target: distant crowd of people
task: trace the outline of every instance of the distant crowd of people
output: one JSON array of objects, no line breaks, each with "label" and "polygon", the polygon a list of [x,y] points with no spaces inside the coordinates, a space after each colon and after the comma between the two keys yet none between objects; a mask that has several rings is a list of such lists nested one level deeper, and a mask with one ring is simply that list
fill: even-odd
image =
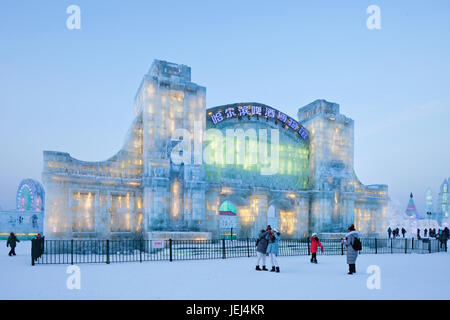
[{"label": "distant crowd of people", "polygon": [[[443,228],[445,229],[438,229],[438,231],[437,232],[435,228],[425,228],[423,231],[423,238],[435,238],[439,240],[440,242],[440,246],[441,248],[445,248],[446,251],[447,249],[447,242],[450,236],[448,227]],[[398,227],[392,230],[390,226],[387,231],[389,239],[394,238],[400,237],[400,231]],[[418,227],[416,236],[418,240],[422,240],[421,231]],[[405,228],[401,227],[401,233],[404,239],[407,232]]]},{"label": "distant crowd of people", "polygon": [[[269,256],[271,263],[271,272],[280,273],[280,268],[276,258],[279,252],[279,241],[281,237],[281,233],[276,229],[268,225],[266,229],[262,229],[259,234],[255,246],[256,244],[257,261],[255,270],[260,271],[269,271],[266,266],[266,257]],[[347,263],[349,267],[348,275],[356,273],[356,260],[359,252],[362,248],[358,232],[353,224],[348,228],[348,232],[345,237],[341,239],[341,243],[347,247]],[[323,246],[318,237],[317,233],[312,233],[310,240],[310,249],[311,257],[310,262],[317,264],[317,253],[318,247],[323,253]]]}]

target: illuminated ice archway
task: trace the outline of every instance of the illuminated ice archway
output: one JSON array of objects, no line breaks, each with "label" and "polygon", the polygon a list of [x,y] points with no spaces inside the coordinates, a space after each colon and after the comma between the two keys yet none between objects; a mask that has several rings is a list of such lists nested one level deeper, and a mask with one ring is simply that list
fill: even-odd
[{"label": "illuminated ice archway", "polygon": [[219,208],[219,223],[220,237],[229,239],[236,237],[240,227],[239,220],[236,207],[230,200],[226,200],[222,202]]},{"label": "illuminated ice archway", "polygon": [[39,212],[44,210],[44,201],[45,195],[44,190],[42,186],[38,181],[31,179],[26,179],[21,181],[17,190],[16,199],[16,206],[17,210],[22,211],[35,211]]}]

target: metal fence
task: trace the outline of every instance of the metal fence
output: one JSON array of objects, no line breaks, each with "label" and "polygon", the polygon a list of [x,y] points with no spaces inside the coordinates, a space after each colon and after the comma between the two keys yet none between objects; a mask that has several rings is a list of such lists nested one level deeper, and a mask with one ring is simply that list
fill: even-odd
[{"label": "metal fence", "polygon": [[[183,240],[56,240],[34,239],[32,243],[31,257],[32,265],[39,264],[66,264],[131,262],[218,259],[256,256],[256,239]],[[438,239],[423,239],[419,240],[411,238],[390,239],[368,238],[361,238],[362,246],[361,254],[428,253],[446,251],[446,245],[442,245]],[[310,255],[310,244],[309,239],[299,239],[295,240],[281,239],[279,243],[279,256],[303,256]],[[317,255],[346,255],[346,247],[338,240],[325,239],[321,241],[324,249],[323,253],[319,250]]]}]

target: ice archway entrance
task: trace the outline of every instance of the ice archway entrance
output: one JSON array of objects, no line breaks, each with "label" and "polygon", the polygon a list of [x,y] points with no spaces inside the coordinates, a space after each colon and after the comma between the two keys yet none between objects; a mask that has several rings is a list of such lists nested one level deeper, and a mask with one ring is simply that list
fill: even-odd
[{"label": "ice archway entrance", "polygon": [[219,223],[220,237],[222,238],[231,239],[236,238],[239,228],[239,224],[236,207],[230,200],[226,200],[222,202],[219,208]]}]

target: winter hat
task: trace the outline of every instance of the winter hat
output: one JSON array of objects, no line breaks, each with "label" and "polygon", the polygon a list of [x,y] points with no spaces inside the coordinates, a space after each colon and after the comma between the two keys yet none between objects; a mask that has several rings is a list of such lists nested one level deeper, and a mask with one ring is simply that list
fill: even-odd
[{"label": "winter hat", "polygon": [[313,232],[312,237],[317,236],[317,233],[314,233]]},{"label": "winter hat", "polygon": [[12,232],[9,234],[12,236],[15,234]]}]

